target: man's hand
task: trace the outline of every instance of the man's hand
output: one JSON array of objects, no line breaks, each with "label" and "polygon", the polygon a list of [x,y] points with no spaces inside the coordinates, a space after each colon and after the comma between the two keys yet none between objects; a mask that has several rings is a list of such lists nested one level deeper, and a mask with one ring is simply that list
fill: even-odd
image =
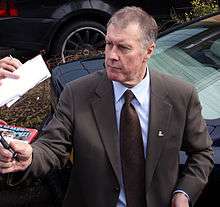
[{"label": "man's hand", "polygon": [[32,160],[32,149],[31,145],[23,141],[19,140],[15,140],[13,139],[10,143],[10,145],[14,151],[18,154],[18,159],[14,159],[12,153],[8,150],[0,146],[0,173],[6,174],[4,173],[6,173],[22,171],[26,170],[29,165],[31,164]]},{"label": "man's hand", "polygon": [[182,193],[175,193],[172,200],[172,206],[170,207],[189,207],[189,201],[187,197]]},{"label": "man's hand", "polygon": [[0,59],[0,80],[7,77],[12,78],[19,78],[18,75],[17,75],[13,73],[18,67],[22,65],[22,64],[18,59],[10,57],[6,57],[2,59]]}]

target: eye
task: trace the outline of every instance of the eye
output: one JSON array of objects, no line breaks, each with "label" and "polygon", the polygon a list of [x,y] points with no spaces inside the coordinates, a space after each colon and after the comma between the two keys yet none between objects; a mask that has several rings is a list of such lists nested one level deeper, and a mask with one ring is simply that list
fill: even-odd
[{"label": "eye", "polygon": [[125,45],[119,45],[119,49],[124,52],[128,52],[132,49],[131,48]]},{"label": "eye", "polygon": [[109,41],[105,41],[107,42],[104,44],[108,45],[112,45],[113,44]]},{"label": "eye", "polygon": [[122,49],[129,49],[129,48],[123,45],[118,46]]}]

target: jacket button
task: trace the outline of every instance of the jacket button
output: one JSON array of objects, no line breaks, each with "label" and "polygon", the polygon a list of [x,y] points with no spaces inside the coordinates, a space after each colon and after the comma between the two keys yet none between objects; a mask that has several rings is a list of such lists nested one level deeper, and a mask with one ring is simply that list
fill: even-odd
[{"label": "jacket button", "polygon": [[115,185],[114,190],[115,192],[119,192],[120,190],[120,188],[116,186]]}]

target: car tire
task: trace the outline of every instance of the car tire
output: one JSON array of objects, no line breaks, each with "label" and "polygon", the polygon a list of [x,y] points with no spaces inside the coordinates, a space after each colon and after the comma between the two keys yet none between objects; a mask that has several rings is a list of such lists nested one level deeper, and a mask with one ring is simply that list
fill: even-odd
[{"label": "car tire", "polygon": [[101,24],[97,22],[93,21],[81,21],[73,23],[72,23],[65,27],[65,28],[58,32],[59,36],[54,39],[56,39],[54,44],[53,45],[53,49],[51,52],[52,54],[57,55],[62,58],[62,61],[65,62],[66,57],[77,54],[80,52],[84,53],[88,53],[89,51],[94,50],[95,51],[104,49],[105,41],[105,36],[106,28]]}]

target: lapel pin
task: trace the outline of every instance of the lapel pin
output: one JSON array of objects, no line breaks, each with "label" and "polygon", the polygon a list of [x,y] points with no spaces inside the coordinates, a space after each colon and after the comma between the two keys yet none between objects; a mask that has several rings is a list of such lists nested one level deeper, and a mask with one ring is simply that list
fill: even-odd
[{"label": "lapel pin", "polygon": [[158,132],[158,136],[161,137],[165,136],[164,135],[162,131],[160,129]]}]

